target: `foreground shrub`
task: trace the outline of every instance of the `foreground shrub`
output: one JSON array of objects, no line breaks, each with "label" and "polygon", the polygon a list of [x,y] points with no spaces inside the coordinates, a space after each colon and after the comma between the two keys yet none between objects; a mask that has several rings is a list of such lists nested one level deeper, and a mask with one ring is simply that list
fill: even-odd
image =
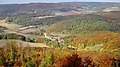
[{"label": "foreground shrub", "polygon": [[81,56],[75,53],[72,54],[67,56],[63,58],[61,65],[61,67],[79,67],[84,66],[83,61],[82,63],[82,58],[80,57]]},{"label": "foreground shrub", "polygon": [[72,54],[68,55],[61,59],[62,60],[58,62],[60,62],[60,65],[59,63],[57,67],[89,67],[87,66],[92,67],[94,67],[94,63],[92,61],[90,57],[82,58],[79,54],[75,53],[70,53]]}]

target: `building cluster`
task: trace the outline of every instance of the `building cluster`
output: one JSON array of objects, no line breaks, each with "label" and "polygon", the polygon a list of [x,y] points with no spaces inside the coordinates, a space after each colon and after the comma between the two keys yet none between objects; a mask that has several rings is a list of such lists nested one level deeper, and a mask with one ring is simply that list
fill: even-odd
[{"label": "building cluster", "polygon": [[46,38],[47,38],[53,41],[57,41],[59,43],[64,44],[64,39],[63,39],[58,36],[51,35],[47,32],[44,33],[45,37]]}]

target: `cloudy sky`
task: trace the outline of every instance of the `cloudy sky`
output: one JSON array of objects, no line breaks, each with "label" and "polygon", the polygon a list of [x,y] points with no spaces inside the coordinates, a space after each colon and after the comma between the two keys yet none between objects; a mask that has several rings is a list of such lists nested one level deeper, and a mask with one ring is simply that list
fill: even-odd
[{"label": "cloudy sky", "polygon": [[120,0],[0,0],[0,4],[5,4],[18,3],[33,3],[44,2],[48,3],[57,2],[120,2]]}]

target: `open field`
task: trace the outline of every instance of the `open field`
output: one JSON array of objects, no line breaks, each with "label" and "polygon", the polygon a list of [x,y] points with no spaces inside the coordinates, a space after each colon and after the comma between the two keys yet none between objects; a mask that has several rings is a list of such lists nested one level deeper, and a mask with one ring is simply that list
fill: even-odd
[{"label": "open field", "polygon": [[38,17],[34,17],[40,19],[48,18],[54,17],[56,16],[40,16]]},{"label": "open field", "polygon": [[8,43],[12,41],[16,42],[18,46],[22,46],[21,45],[24,47],[49,47],[43,43],[32,43],[19,40],[0,40],[0,47],[2,47],[8,45]]},{"label": "open field", "polygon": [[72,11],[63,12],[59,11],[61,12],[57,12],[54,14],[59,16],[60,15],[64,16],[71,15],[76,15],[81,14],[81,12],[72,10]]},{"label": "open field", "polygon": [[[14,24],[13,23],[9,24],[9,23],[5,23],[5,20],[0,20],[0,26],[2,26],[8,28],[9,30],[5,30],[5,32],[7,32],[7,33],[17,33],[17,32],[24,33],[25,34],[25,33],[34,32],[34,31],[39,30],[37,28],[30,28],[30,29],[26,29],[21,31],[18,29],[21,27],[20,25]],[[17,32],[16,32],[17,31]]]},{"label": "open field", "polygon": [[0,26],[6,27],[7,28],[11,30],[17,31],[20,26],[21,25],[14,24],[10,23],[12,24],[5,23],[5,20],[0,20]]},{"label": "open field", "polygon": [[20,31],[21,33],[25,33],[34,32],[40,29],[35,28],[31,28],[29,29],[28,29]]}]

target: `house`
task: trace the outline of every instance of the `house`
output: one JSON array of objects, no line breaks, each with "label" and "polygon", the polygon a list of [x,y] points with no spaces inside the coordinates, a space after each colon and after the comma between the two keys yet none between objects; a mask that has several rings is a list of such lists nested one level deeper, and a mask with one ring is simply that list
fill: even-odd
[{"label": "house", "polygon": [[64,44],[64,39],[60,38],[58,38],[58,42]]},{"label": "house", "polygon": [[49,33],[47,32],[44,33],[45,37],[46,38],[50,39]]}]

